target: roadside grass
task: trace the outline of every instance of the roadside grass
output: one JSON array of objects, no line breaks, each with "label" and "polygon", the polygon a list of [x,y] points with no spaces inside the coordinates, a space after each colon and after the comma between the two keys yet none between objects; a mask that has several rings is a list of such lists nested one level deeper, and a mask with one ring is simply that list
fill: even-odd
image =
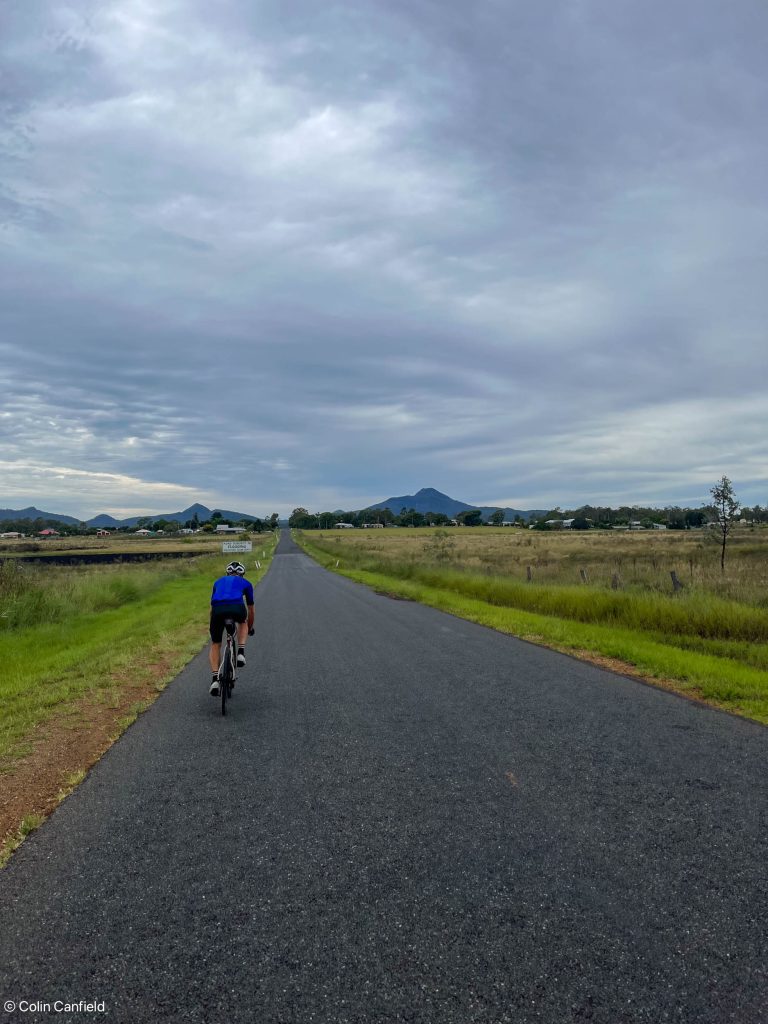
[{"label": "roadside grass", "polygon": [[24,817],[16,833],[7,839],[0,850],[0,869],[4,868],[12,855],[30,834],[42,825],[45,819],[43,815],[35,814],[31,814]]},{"label": "roadside grass", "polygon": [[48,567],[40,565],[26,565],[9,561],[0,563],[0,634],[17,631],[34,622],[63,622],[77,614],[110,610],[143,600],[159,590],[167,581],[193,574],[200,561],[196,559],[189,563],[161,562],[133,566],[109,565],[90,567]]},{"label": "roadside grass", "polygon": [[[81,571],[38,569],[26,589],[18,588],[11,595],[0,587],[0,608],[8,613],[0,627],[0,664],[4,665],[0,686],[0,772],[10,770],[15,759],[29,752],[29,738],[39,724],[54,715],[63,714],[84,695],[112,706],[119,705],[120,679],[135,681],[136,675],[151,675],[152,660],[162,662],[167,682],[207,641],[206,623],[211,581],[222,571],[222,554],[182,563],[168,563]],[[259,549],[267,552],[260,569],[250,567],[256,559],[248,557],[249,578],[256,584],[268,569],[276,541],[274,535],[259,539]],[[140,711],[137,707],[128,717],[132,722]]]},{"label": "roadside grass", "polygon": [[674,597],[660,594],[603,592],[595,589],[530,584],[410,562],[390,561],[348,549],[340,554],[338,545],[299,534],[295,537],[305,550],[324,566],[386,594],[411,599],[507,633],[566,652],[612,659],[650,680],[723,708],[768,724],[768,644],[768,617],[764,611],[706,594],[685,592]]}]

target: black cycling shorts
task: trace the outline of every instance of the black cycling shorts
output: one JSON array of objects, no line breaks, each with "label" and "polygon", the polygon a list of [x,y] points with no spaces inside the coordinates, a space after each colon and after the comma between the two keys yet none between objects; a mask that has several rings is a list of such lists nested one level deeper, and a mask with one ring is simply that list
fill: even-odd
[{"label": "black cycling shorts", "polygon": [[247,610],[243,601],[238,603],[218,605],[212,609],[210,621],[210,633],[211,639],[218,644],[221,640],[224,629],[224,623],[226,619],[232,619],[236,622],[241,623],[247,621]]}]

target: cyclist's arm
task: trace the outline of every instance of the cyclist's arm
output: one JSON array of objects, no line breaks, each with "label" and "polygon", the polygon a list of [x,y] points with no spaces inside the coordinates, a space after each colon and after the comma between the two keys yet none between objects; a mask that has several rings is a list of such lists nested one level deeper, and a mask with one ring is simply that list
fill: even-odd
[{"label": "cyclist's arm", "polygon": [[254,618],[255,613],[254,608],[254,597],[252,585],[249,583],[245,590],[245,595],[244,593],[248,611],[248,617],[247,621],[249,630],[253,628]]}]

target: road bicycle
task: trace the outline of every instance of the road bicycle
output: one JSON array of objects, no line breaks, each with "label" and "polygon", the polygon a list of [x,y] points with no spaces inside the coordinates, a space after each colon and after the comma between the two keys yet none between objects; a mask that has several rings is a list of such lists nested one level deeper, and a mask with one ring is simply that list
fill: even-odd
[{"label": "road bicycle", "polygon": [[237,654],[238,647],[237,638],[237,624],[233,619],[227,618],[224,622],[224,627],[221,640],[221,654],[218,675],[221,700],[221,714],[226,716],[226,704],[231,695],[236,676]]}]

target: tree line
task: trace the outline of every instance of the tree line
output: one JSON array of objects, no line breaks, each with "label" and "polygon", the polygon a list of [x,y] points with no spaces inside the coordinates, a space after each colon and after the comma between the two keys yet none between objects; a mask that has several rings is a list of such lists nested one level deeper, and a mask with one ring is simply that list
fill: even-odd
[{"label": "tree line", "polygon": [[[642,505],[594,506],[587,504],[571,509],[556,507],[537,517],[525,517],[517,513],[512,521],[519,526],[529,526],[541,530],[550,529],[566,520],[571,520],[570,529],[610,529],[635,525],[648,529],[658,525],[674,530],[684,530],[719,523],[721,516],[723,487],[728,501],[727,516],[731,520],[738,514],[750,523],[768,523],[768,506],[741,506],[734,494],[730,480],[725,476],[711,489],[712,503],[696,507],[667,506],[663,508]],[[397,514],[388,508],[313,513],[302,507],[296,507],[289,518],[289,527],[303,530],[330,529],[342,523],[357,527],[378,524],[385,527],[429,527],[451,525],[452,518],[440,512],[421,512],[403,506]],[[483,514],[479,508],[460,512],[453,518],[461,525],[474,527],[483,525]],[[491,525],[501,525],[505,520],[505,513],[499,507],[486,520]]]},{"label": "tree line", "polygon": [[162,518],[154,519],[148,516],[139,518],[135,525],[124,527],[104,527],[90,526],[84,522],[77,524],[62,523],[58,520],[40,517],[34,518],[10,519],[0,521],[0,533],[16,532],[31,536],[36,535],[47,529],[54,529],[62,536],[93,536],[101,529],[106,529],[111,532],[134,533],[142,528],[157,533],[173,533],[183,529],[191,529],[205,533],[213,533],[218,525],[233,526],[241,529],[245,532],[257,533],[274,530],[278,525],[278,513],[274,512],[269,516],[235,520],[225,518],[215,512],[208,521],[201,523],[196,515],[191,519],[184,522]]}]

